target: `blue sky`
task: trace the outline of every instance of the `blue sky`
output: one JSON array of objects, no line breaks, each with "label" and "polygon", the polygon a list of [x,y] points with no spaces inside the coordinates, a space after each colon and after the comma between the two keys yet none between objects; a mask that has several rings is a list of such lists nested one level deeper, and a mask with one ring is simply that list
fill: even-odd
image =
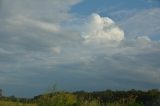
[{"label": "blue sky", "polygon": [[74,6],[73,6],[71,11],[76,13],[79,14],[83,15],[87,15],[94,12],[97,12],[103,15],[109,15],[108,11],[109,12],[111,12],[121,10],[127,10],[138,9],[136,10],[141,9],[145,9],[159,7],[160,5],[159,1],[157,0],[153,0],[149,2],[150,1],[144,0],[122,0],[124,1],[116,0],[99,0],[101,1],[95,0],[86,0],[82,2]]},{"label": "blue sky", "polygon": [[1,0],[0,3],[0,77],[0,88],[4,90],[4,95],[8,96],[13,95],[21,97],[32,97],[47,91],[48,87],[57,84],[57,89],[71,91],[84,90],[88,91],[112,89],[113,90],[122,90],[137,89],[144,90],[156,88],[160,88],[160,19],[160,0],[44,0],[13,0]]}]

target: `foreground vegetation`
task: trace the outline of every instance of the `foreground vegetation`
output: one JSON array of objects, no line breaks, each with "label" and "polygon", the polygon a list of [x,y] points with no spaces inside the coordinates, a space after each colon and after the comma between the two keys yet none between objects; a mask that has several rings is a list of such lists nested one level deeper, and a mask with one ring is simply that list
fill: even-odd
[{"label": "foreground vegetation", "polygon": [[142,91],[131,90],[129,91],[117,91],[105,90],[107,91],[95,92],[86,92],[82,91],[70,93],[68,92],[52,92],[37,96],[31,99],[26,99],[11,97],[1,97],[0,100],[0,106],[160,106],[160,92],[157,90],[150,90],[146,92]]},{"label": "foreground vegetation", "polygon": [[18,102],[6,101],[2,101],[1,99],[0,104],[0,106],[38,106],[36,104],[30,103],[24,103]]}]

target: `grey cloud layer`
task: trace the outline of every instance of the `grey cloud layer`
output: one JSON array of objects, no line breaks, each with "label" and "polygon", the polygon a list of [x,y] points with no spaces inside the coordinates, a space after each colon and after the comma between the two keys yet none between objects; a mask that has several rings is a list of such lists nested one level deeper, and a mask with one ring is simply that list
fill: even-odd
[{"label": "grey cloud layer", "polygon": [[[113,88],[113,89],[118,88],[122,89],[137,88],[144,89],[160,87],[160,42],[151,40],[146,36],[144,35],[135,39],[126,39],[123,34],[123,31],[114,23],[106,23],[111,25],[108,27],[101,27],[101,24],[105,26],[102,20],[114,21],[108,18],[101,17],[97,14],[98,19],[93,17],[92,15],[87,18],[85,22],[78,22],[83,24],[73,25],[69,22],[73,18],[79,18],[73,16],[69,11],[71,6],[79,2],[75,0],[39,0],[38,2],[35,0],[15,0],[14,3],[9,0],[3,0],[0,11],[3,15],[0,16],[0,86],[9,89],[6,87],[11,86],[16,89],[17,95],[25,95],[21,91],[25,89],[32,88],[33,90],[30,95],[36,94],[37,86],[40,90],[44,90],[47,86],[55,81],[63,88],[69,90],[77,90],[82,89],[91,90]],[[99,26],[95,26],[98,24],[92,24],[101,22]],[[81,31],[84,31],[86,35],[82,35]],[[67,22],[71,26],[65,26]],[[77,26],[78,29],[73,28],[73,26]],[[92,34],[92,30],[97,31]],[[108,37],[113,38],[115,39],[108,39]],[[88,28],[92,29],[88,30]]]}]

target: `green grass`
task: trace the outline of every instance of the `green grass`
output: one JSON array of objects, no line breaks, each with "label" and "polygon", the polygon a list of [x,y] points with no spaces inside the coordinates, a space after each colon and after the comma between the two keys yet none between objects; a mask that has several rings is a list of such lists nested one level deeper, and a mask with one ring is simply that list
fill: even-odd
[{"label": "green grass", "polygon": [[5,101],[0,101],[0,106],[37,106],[37,104],[29,104],[17,102]]}]

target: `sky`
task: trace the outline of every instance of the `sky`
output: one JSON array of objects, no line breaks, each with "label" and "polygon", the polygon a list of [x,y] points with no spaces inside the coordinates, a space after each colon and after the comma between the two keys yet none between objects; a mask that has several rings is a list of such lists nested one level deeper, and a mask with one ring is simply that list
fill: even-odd
[{"label": "sky", "polygon": [[156,89],[160,89],[160,10],[160,0],[0,0],[0,89],[3,89],[3,94],[7,96],[14,95],[20,97],[32,97],[45,92],[56,83],[57,90],[74,91],[84,90],[87,91],[96,91],[109,89],[116,90],[124,90],[137,89],[141,90]]}]

